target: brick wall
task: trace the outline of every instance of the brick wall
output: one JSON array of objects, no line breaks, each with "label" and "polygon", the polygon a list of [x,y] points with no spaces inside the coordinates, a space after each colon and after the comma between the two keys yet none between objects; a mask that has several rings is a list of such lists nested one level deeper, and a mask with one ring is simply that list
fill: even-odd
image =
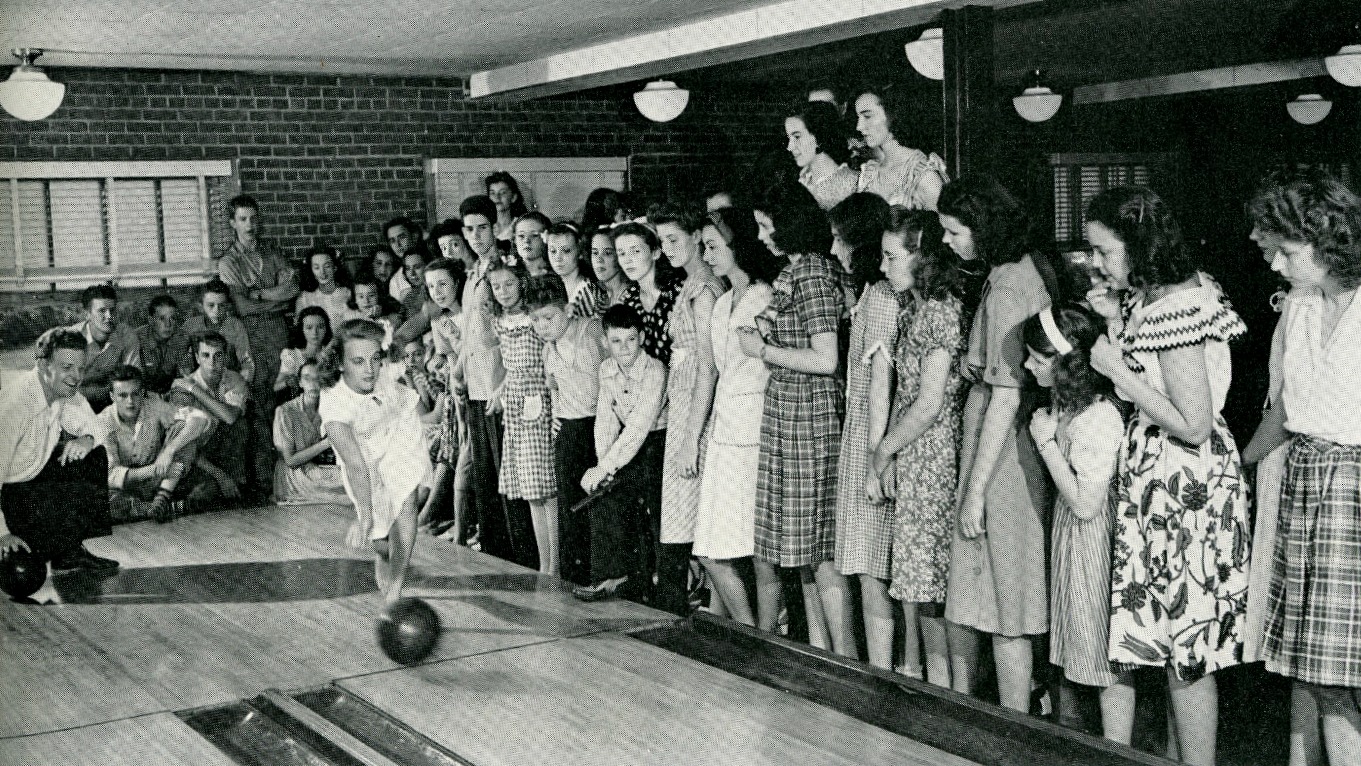
[{"label": "brick wall", "polygon": [[[459,81],[446,79],[248,74],[244,73],[54,68],[48,74],[69,87],[62,107],[46,120],[27,124],[0,114],[0,160],[135,160],[238,159],[242,190],[256,197],[264,207],[265,233],[289,255],[298,256],[319,237],[355,255],[377,240],[380,223],[399,214],[427,220],[423,162],[430,157],[632,156],[633,188],[649,198],[695,194],[713,176],[733,174],[765,152],[783,149],[781,111],[786,99],[693,93],[687,111],[672,124],[652,124],[638,114],[625,87],[517,103],[468,101]],[[24,298],[0,295],[0,311]],[[144,290],[136,290],[137,303],[145,302]],[[130,314],[140,316],[140,306],[129,306]]]},{"label": "brick wall", "polygon": [[488,103],[467,100],[459,81],[437,79],[238,74],[218,72],[76,69],[51,69],[51,76],[69,87],[63,105],[50,119],[24,124],[4,115],[0,160],[116,160],[239,159],[242,189],[262,202],[270,235],[290,254],[298,254],[320,236],[348,250],[371,244],[382,221],[397,214],[425,219],[424,159],[431,157],[578,156],[633,156],[634,188],[649,196],[696,191],[710,173],[749,163],[759,151],[782,148],[781,101],[757,101],[695,93],[685,114],[671,124],[651,124],[637,113],[625,88],[516,103]]}]

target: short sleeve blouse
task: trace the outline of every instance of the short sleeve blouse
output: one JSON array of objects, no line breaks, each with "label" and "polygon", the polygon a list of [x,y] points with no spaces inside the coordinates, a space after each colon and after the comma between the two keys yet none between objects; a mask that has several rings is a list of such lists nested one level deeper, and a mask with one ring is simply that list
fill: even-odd
[{"label": "short sleeve blouse", "polygon": [[1361,301],[1354,297],[1325,342],[1322,336],[1323,297],[1317,287],[1292,292],[1282,319],[1281,375],[1282,383],[1281,396],[1287,418],[1286,427],[1289,431],[1306,434],[1340,444],[1361,445],[1361,389],[1355,384],[1361,374]]},{"label": "short sleeve blouse", "polygon": [[619,302],[636,310],[642,319],[644,328],[642,340],[643,351],[667,365],[671,362],[671,339],[668,329],[669,318],[679,295],[680,285],[674,284],[661,290],[659,297],[653,308],[649,310],[643,305],[640,287],[636,283],[628,285]]},{"label": "short sleeve blouse", "polygon": [[1108,400],[1101,398],[1073,417],[1064,432],[1060,444],[1079,482],[1089,484],[1109,481],[1114,474],[1125,429],[1123,420],[1117,407]]},{"label": "short sleeve blouse", "polygon": [[1246,333],[1246,326],[1224,297],[1218,284],[1207,274],[1200,272],[1198,286],[1174,292],[1145,305],[1137,295],[1129,296],[1123,307],[1125,321],[1119,339],[1125,354],[1126,365],[1157,391],[1167,395],[1159,356],[1160,352],[1201,344],[1205,344],[1205,359],[1214,410],[1217,414],[1223,410],[1231,380],[1231,361],[1228,342]]},{"label": "short sleeve blouse", "polygon": [[900,303],[885,280],[869,285],[852,312],[852,333],[850,353],[856,354],[860,365],[869,365],[876,353],[884,353],[891,358],[899,330],[898,321]]},{"label": "short sleeve blouse", "polygon": [[967,379],[991,385],[1012,388],[1024,388],[1028,379],[1024,364],[1026,353],[1022,333],[1023,322],[1050,304],[1047,290],[1031,258],[1028,254],[1017,262],[998,265],[992,269],[984,285],[982,302],[975,316],[963,373]]}]

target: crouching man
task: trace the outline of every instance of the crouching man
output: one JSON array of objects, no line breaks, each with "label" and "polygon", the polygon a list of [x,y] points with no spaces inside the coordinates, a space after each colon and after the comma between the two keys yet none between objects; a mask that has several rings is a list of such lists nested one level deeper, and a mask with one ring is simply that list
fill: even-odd
[{"label": "crouching man", "polygon": [[37,342],[35,369],[20,375],[18,380],[0,393],[0,557],[18,550],[29,550],[51,563],[53,570],[89,569],[107,571],[119,568],[118,562],[91,554],[82,543],[88,538],[111,535],[107,482],[107,461],[97,417],[80,391],[89,343],[84,334],[60,328],[46,332]]}]

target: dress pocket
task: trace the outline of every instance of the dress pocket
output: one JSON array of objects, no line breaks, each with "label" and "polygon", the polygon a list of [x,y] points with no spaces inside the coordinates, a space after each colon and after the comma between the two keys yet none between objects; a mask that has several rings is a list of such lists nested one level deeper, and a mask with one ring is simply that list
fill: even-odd
[{"label": "dress pocket", "polygon": [[526,421],[535,421],[541,418],[544,413],[543,398],[540,394],[529,394],[524,397],[520,415],[521,420]]}]

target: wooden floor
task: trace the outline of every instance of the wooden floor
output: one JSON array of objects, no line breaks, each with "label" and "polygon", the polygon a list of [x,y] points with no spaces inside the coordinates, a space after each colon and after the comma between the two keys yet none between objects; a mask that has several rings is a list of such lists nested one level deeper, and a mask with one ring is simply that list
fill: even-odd
[{"label": "wooden floor", "polygon": [[970,763],[832,710],[622,635],[623,631],[669,622],[669,616],[622,600],[583,605],[558,581],[442,541],[421,538],[408,594],[425,598],[439,612],[445,628],[440,644],[424,665],[400,668],[379,652],[372,633],[379,605],[370,559],[342,544],[352,511],[333,507],[270,507],[189,517],[166,526],[149,523],[119,526],[112,537],[89,541],[91,551],[120,560],[124,568],[113,577],[66,576],[56,579],[61,605],[39,607],[0,602],[0,764],[94,763],[113,764],[191,763],[201,766],[232,763],[172,713],[249,698],[269,688],[304,689],[333,681],[476,764],[601,763]]}]

